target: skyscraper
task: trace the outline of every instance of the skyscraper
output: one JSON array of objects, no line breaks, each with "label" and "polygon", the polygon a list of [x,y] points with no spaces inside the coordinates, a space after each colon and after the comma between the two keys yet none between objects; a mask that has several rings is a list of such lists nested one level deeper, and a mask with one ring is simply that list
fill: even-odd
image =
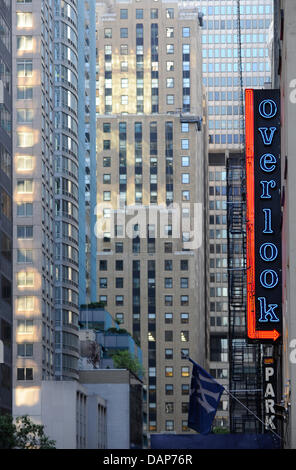
[{"label": "skyscraper", "polygon": [[17,414],[17,407],[27,399],[24,394],[34,392],[34,386],[38,386],[43,380],[69,380],[78,378],[78,254],[79,250],[78,219],[78,97],[77,10],[75,1],[53,2],[19,1],[13,3],[13,37],[12,48],[16,73],[13,84],[13,98],[15,106],[14,124],[15,128],[14,141],[15,168],[13,181],[14,201],[13,205],[14,227],[14,297],[14,410]]},{"label": "skyscraper", "polygon": [[[97,2],[97,100],[98,248],[98,299],[115,318],[141,343],[149,398],[149,432],[188,432],[187,415],[190,387],[190,366],[184,356],[189,355],[203,365],[206,345],[206,330],[204,314],[204,263],[203,220],[205,147],[202,121],[203,113],[203,100],[201,70],[200,16],[194,5],[183,6],[179,1],[118,1]],[[195,235],[192,239],[195,222]],[[167,210],[172,203],[173,209]]]},{"label": "skyscraper", "polygon": [[0,279],[1,284],[0,297],[0,414],[11,412],[12,404],[12,70],[11,47],[11,7],[10,2],[2,2],[0,8],[0,21],[1,25],[0,46],[0,135],[0,189],[1,197],[0,232]]}]

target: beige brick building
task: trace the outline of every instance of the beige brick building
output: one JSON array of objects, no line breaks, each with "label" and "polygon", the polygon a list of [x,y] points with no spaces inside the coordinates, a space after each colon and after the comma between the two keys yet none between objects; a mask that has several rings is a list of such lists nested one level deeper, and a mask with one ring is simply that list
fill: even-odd
[{"label": "beige brick building", "polygon": [[[197,9],[193,6],[183,6],[179,1],[133,1],[97,2],[97,112],[98,262],[98,299],[106,308],[141,344],[149,399],[149,432],[189,432],[187,424],[191,369],[190,364],[181,354],[186,354],[204,366],[206,345],[203,223],[206,147],[204,136],[201,67],[200,23]],[[170,215],[167,209],[172,203],[175,209]]]}]

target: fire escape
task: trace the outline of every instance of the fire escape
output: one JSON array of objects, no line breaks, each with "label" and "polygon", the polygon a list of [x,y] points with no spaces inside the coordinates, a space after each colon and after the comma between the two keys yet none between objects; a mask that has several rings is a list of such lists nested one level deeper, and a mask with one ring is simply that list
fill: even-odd
[{"label": "fire escape", "polygon": [[[245,146],[243,141],[241,153],[230,153],[227,159],[227,202],[228,244],[229,322],[229,388],[236,398],[262,420],[262,349],[260,345],[255,343],[249,343],[247,339],[246,318],[246,233],[246,194],[245,171]],[[238,402],[230,397],[229,409],[230,417],[230,433],[263,433],[262,424]],[[244,95],[242,74],[241,53],[240,54],[240,69],[241,109],[240,115],[242,132],[244,132]],[[241,52],[240,11],[240,1],[237,0],[237,17],[239,46]]]}]

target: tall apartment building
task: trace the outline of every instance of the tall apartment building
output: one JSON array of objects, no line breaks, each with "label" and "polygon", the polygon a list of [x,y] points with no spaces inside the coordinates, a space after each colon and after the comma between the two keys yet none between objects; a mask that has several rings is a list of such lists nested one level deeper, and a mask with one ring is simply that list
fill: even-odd
[{"label": "tall apartment building", "polygon": [[[98,243],[98,299],[114,317],[141,343],[149,400],[149,432],[188,432],[187,421],[190,386],[190,364],[183,356],[189,355],[203,366],[206,346],[204,270],[203,220],[205,145],[201,122],[203,114],[203,98],[201,72],[200,18],[194,5],[185,5],[177,1],[97,1],[97,103]],[[175,204],[173,213],[168,214],[167,207]],[[193,236],[194,223],[198,224]]]},{"label": "tall apartment building", "polygon": [[0,414],[11,412],[12,404],[12,98],[12,70],[11,47],[11,6],[9,1],[2,1],[0,5],[0,22],[1,26],[0,45],[0,161],[0,185],[1,201],[0,224],[0,281],[1,285],[0,292]]},{"label": "tall apartment building", "polygon": [[78,82],[77,67],[78,62],[77,45],[77,2],[73,0],[60,2],[32,0],[19,0],[14,2],[12,11],[13,39],[12,43],[14,75],[13,86],[13,98],[15,109],[13,124],[15,128],[13,144],[14,148],[13,206],[14,228],[13,270],[14,345],[13,360],[15,365],[13,379],[15,393],[14,400],[14,413],[25,399],[30,403],[30,396],[25,397],[26,392],[34,394],[34,388],[45,380],[61,380],[78,379],[78,254],[79,250],[78,223],[78,112],[77,89]]},{"label": "tall apartment building", "polygon": [[[232,0],[225,2],[218,0],[183,1],[197,5],[203,14],[202,48],[203,62],[203,83],[207,90],[208,106],[209,145],[208,176],[209,204],[208,208],[209,236],[208,320],[210,325],[210,367],[212,375],[223,384],[228,385],[229,375],[228,333],[229,329],[228,313],[229,309],[228,272],[227,174],[227,161],[231,158],[236,158],[243,149],[244,139],[244,118],[241,99],[241,87],[264,87],[265,82],[270,82],[271,70],[268,46],[272,14],[272,0],[257,1],[251,0]],[[220,427],[229,428],[228,397],[224,395],[216,416],[215,424]],[[245,324],[237,325],[245,318],[236,318],[236,326],[243,329]],[[240,53],[241,57],[242,84],[240,74]],[[238,21],[240,15],[240,28]]]}]

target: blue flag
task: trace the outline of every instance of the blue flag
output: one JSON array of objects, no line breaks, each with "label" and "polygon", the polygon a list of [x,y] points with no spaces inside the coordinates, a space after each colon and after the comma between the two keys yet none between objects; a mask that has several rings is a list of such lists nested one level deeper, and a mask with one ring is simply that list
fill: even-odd
[{"label": "blue flag", "polygon": [[193,364],[191,384],[191,390],[188,417],[188,427],[202,434],[208,434],[211,430],[212,425],[218,406],[222,394],[224,390],[223,386],[216,382],[214,378],[209,375],[206,371],[193,361],[189,359]]}]

